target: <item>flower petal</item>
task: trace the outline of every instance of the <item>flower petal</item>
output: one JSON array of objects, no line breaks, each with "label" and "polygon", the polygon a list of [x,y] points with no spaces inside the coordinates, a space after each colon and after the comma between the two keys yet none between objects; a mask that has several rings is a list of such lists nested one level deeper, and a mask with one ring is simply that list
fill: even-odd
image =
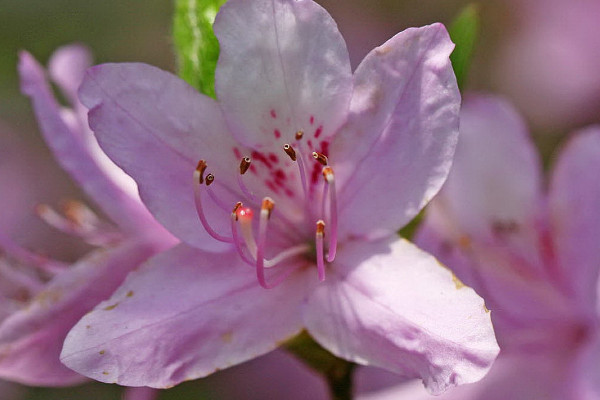
[{"label": "flower petal", "polygon": [[[105,64],[89,68],[80,90],[80,98],[89,109],[89,123],[105,153],[138,182],[141,198],[156,218],[176,236],[192,245],[200,248],[217,250],[220,244],[209,236],[200,224],[193,199],[193,173],[200,158],[206,159],[210,170],[216,176],[215,187],[219,181],[231,189],[234,185],[231,181],[240,165],[233,152],[235,146],[226,128],[219,108],[215,101],[197,92],[183,81],[169,73],[145,64]],[[223,211],[213,202],[207,201],[204,208],[215,229],[223,234],[229,231],[229,211]],[[232,200],[231,209],[236,204]]]},{"label": "flower petal", "polygon": [[530,400],[534,399],[555,400],[575,399],[583,400],[583,397],[565,397],[564,386],[564,376],[570,364],[563,359],[542,354],[540,355],[502,354],[494,363],[489,373],[479,382],[462,386],[449,390],[441,396],[433,396],[427,393],[420,384],[415,383],[405,384],[378,392],[359,397],[359,400],[506,400]]},{"label": "flower petal", "polygon": [[64,114],[51,92],[42,68],[28,52],[22,52],[20,56],[19,70],[22,92],[31,98],[40,129],[48,145],[54,153],[55,158],[61,165],[110,218],[127,231],[138,229],[148,229],[148,224],[156,228],[156,224],[149,213],[142,205],[135,191],[135,183],[112,163],[108,162],[85,127],[80,125],[83,121],[75,121],[72,113]]},{"label": "flower petal", "polygon": [[566,279],[570,280],[575,293],[579,293],[583,306],[589,309],[590,304],[595,310],[597,299],[597,289],[600,266],[600,181],[597,176],[600,169],[600,127],[595,126],[587,129],[575,135],[561,153],[553,171],[549,196],[549,204],[554,243],[559,261]]},{"label": "flower petal", "polygon": [[71,45],[63,46],[54,51],[48,63],[48,71],[53,81],[57,83],[69,100],[74,105],[78,103],[77,91],[83,79],[85,70],[92,65],[92,55],[88,48],[82,45]]},{"label": "flower petal", "polygon": [[497,97],[487,96],[470,96],[465,99],[461,113],[461,133],[452,170],[442,193],[449,209],[463,233],[474,236],[482,240],[492,237],[501,225],[518,224],[522,226],[532,225],[540,204],[541,196],[541,164],[535,147],[529,136],[524,121],[510,104]]},{"label": "flower petal", "polygon": [[424,27],[407,29],[372,51],[359,66],[355,74],[355,89],[348,123],[332,143],[331,159],[342,186],[339,196],[341,229],[348,234],[376,236],[396,231],[414,217],[425,204],[435,195],[446,178],[451,164],[458,132],[458,115],[460,96],[449,58],[453,45],[443,25],[436,24]]},{"label": "flower petal", "polygon": [[181,245],[156,257],[130,276],[109,300],[100,304],[74,327],[66,339],[60,359],[69,367],[96,380],[130,386],[170,387],[185,380],[196,379],[263,354],[275,348],[277,344],[300,331],[301,323],[299,308],[304,298],[307,274],[296,274],[277,288],[266,290],[258,285],[254,271],[241,261],[235,252],[222,254],[203,252],[185,245]]},{"label": "flower petal", "polygon": [[291,142],[297,130],[303,130],[307,139],[322,139],[332,135],[346,119],[352,88],[351,69],[347,49],[334,21],[322,7],[310,0],[229,0],[221,9],[215,20],[214,31],[220,42],[220,56],[216,73],[216,90],[230,127],[239,141],[256,149],[271,147],[281,151],[282,144]]},{"label": "flower petal", "polygon": [[378,366],[409,377],[421,377],[431,392],[440,393],[450,386],[479,380],[488,370],[498,351],[489,315],[481,299],[472,290],[453,281],[452,274],[434,259],[405,240],[388,238],[384,241],[356,244],[340,248],[332,271],[328,274],[328,278],[309,299],[305,319],[308,331],[316,340],[335,355],[362,364]]},{"label": "flower petal", "polygon": [[0,377],[31,385],[70,385],[82,381],[83,377],[70,370],[60,363],[59,356],[63,341],[69,331],[81,317],[98,303],[109,296],[121,283],[127,274],[157,250],[158,246],[147,243],[127,242],[109,251],[98,250],[52,280],[45,289],[36,296],[28,307],[12,314],[0,324]]}]

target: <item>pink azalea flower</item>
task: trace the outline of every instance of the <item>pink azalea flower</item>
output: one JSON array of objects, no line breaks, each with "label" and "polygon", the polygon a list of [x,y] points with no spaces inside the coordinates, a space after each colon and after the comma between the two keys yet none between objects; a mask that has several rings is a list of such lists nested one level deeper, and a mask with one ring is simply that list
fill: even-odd
[{"label": "pink azalea flower", "polygon": [[305,328],[320,344],[339,357],[423,379],[431,392],[439,393],[448,386],[481,379],[498,351],[488,315],[480,298],[470,289],[457,290],[450,274],[435,259],[396,235],[397,229],[412,219],[437,191],[448,174],[456,140],[460,98],[448,58],[453,46],[442,24],[404,31],[371,52],[352,76],[345,44],[333,20],[322,7],[309,0],[231,0],[221,8],[213,27],[222,47],[216,75],[217,102],[200,94],[173,75],[144,64],[106,64],[89,69],[79,93],[83,103],[90,108],[89,122],[105,152],[137,181],[142,199],[154,215],[184,243],[155,257],[139,270],[132,273],[114,295],[85,317],[69,333],[60,359],[70,368],[98,380],[133,386],[169,387],[185,380],[198,378],[268,352]]},{"label": "pink azalea flower", "polygon": [[[466,100],[461,116],[461,137],[456,153],[455,166],[444,188],[430,206],[418,243],[438,256],[465,282],[481,293],[491,311],[501,353],[488,375],[480,382],[450,391],[443,399],[579,400],[596,399],[600,396],[598,308],[598,274],[600,267],[600,219],[597,214],[600,201],[600,127],[591,127],[575,134],[559,154],[550,176],[548,188],[544,189],[540,161],[521,118],[511,106],[498,98],[477,96]],[[421,388],[420,393],[404,390],[387,392],[390,399],[412,399],[429,398]]]},{"label": "pink azalea flower", "polygon": [[85,378],[60,363],[59,356],[65,336],[71,327],[87,312],[102,300],[106,299],[120,284],[128,273],[150,256],[175,244],[176,240],[156,222],[137,197],[133,180],[111,162],[101,151],[91,132],[87,127],[86,110],[77,100],[76,91],[89,61],[89,53],[79,45],[60,48],[50,60],[50,75],[70,102],[71,108],[61,108],[54,98],[42,68],[28,53],[22,52],[19,67],[23,92],[30,97],[42,132],[56,158],[111,220],[114,224],[102,220],[83,204],[71,202],[66,205],[64,217],[46,205],[39,208],[39,215],[54,227],[77,236],[98,248],[72,265],[49,259],[28,251],[18,245],[4,232],[0,232],[0,244],[7,256],[0,260],[1,282],[0,291],[3,307],[0,319],[0,377],[31,385],[70,385]]}]

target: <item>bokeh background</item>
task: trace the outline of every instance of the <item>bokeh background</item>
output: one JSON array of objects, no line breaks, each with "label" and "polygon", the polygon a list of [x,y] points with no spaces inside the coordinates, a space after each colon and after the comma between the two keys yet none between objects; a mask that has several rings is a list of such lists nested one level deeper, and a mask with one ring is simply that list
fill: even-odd
[{"label": "bokeh background", "polygon": [[[145,62],[174,72],[176,67],[170,35],[173,4],[170,0],[0,0],[0,197],[3,208],[0,212],[0,227],[22,244],[63,260],[73,260],[87,250],[83,245],[49,229],[34,216],[33,209],[37,203],[57,204],[66,198],[85,199],[53,160],[41,139],[28,100],[20,94],[16,70],[18,52],[25,48],[44,64],[56,47],[75,42],[84,43],[92,49],[97,63],[132,61]],[[481,15],[480,30],[465,90],[500,93],[514,103],[526,117],[545,161],[549,163],[556,148],[573,129],[600,121],[600,2],[596,0],[475,0]],[[319,0],[321,4],[332,14],[347,41],[353,66],[357,65],[368,51],[403,29],[439,21],[448,24],[469,1],[457,0]],[[279,352],[207,379],[184,384],[160,394],[159,399],[289,399],[292,387],[299,399],[316,399],[325,397],[325,386],[298,362]],[[31,388],[1,383],[0,400],[17,399],[30,400],[121,399],[121,387],[91,383],[75,388]],[[359,387],[384,384],[395,379],[388,374],[366,371],[359,374]]]}]

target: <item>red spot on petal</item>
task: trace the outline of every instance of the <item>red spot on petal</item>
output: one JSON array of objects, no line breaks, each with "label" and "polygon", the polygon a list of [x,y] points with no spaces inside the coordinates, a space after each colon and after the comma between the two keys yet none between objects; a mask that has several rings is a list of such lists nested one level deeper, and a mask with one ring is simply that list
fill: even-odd
[{"label": "red spot on petal", "polygon": [[309,147],[309,148],[313,148],[313,144],[311,140],[309,140],[308,139],[307,144]]},{"label": "red spot on petal", "polygon": [[276,139],[279,139],[281,136],[281,132],[277,129],[274,130],[274,135]]},{"label": "red spot on petal", "polygon": [[236,158],[241,159],[242,157],[242,155],[240,151],[236,146],[234,149],[233,147],[233,151]]},{"label": "red spot on petal", "polygon": [[323,129],[323,127],[321,124],[316,130],[314,134],[315,139],[316,138],[319,138],[322,133]]},{"label": "red spot on petal", "polygon": [[288,188],[285,188],[285,193],[288,197],[293,198],[294,196],[294,192]]},{"label": "red spot on petal", "polygon": [[321,175],[322,166],[318,163],[314,163],[311,175],[311,182],[313,185],[317,183],[320,175]]},{"label": "red spot on petal", "polygon": [[279,193],[279,188],[272,181],[266,180],[265,183],[266,186],[274,192],[277,193]]},{"label": "red spot on petal", "polygon": [[256,160],[262,163],[268,167],[270,170],[273,166],[272,164],[262,153],[255,151],[253,151],[251,155],[252,159]]},{"label": "red spot on petal", "polygon": [[270,112],[271,117],[274,119],[278,118],[277,117],[276,111],[273,109],[271,109]]},{"label": "red spot on petal", "polygon": [[327,141],[323,141],[320,143],[321,147],[321,153],[327,156],[329,156],[329,142]]},{"label": "red spot on petal", "polygon": [[279,163],[279,159],[277,155],[273,153],[269,153],[268,157],[271,162],[275,164]]},{"label": "red spot on petal", "polygon": [[278,169],[274,171],[274,176],[276,180],[285,180],[286,176],[283,170],[282,169]]},{"label": "red spot on petal", "polygon": [[310,124],[313,125],[315,120],[313,115],[311,115],[310,118]]}]

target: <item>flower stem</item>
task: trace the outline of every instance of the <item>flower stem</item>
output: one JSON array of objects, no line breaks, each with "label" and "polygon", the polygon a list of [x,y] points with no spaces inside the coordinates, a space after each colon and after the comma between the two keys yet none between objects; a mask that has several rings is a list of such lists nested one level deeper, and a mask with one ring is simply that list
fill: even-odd
[{"label": "flower stem", "polygon": [[303,332],[287,342],[285,346],[286,350],[298,358],[308,366],[323,376],[327,383],[332,400],[352,400],[353,396],[353,374],[356,364],[350,362],[339,358],[330,353],[313,340],[308,333]]}]

